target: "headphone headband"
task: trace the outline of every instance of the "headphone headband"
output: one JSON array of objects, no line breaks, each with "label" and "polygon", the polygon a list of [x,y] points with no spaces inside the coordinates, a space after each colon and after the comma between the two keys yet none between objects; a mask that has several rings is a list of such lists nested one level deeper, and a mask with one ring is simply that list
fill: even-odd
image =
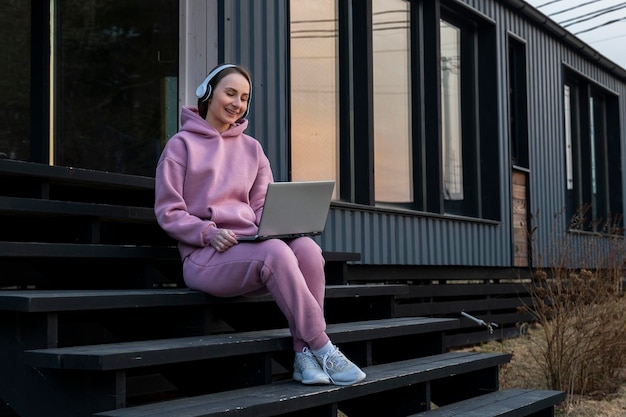
[{"label": "headphone headband", "polygon": [[[238,65],[230,64],[223,64],[216,68],[208,74],[204,81],[197,87],[196,91],[196,95],[198,99],[204,102],[210,97],[212,92],[212,88],[210,84],[209,84],[211,80],[223,70],[229,68],[236,68]],[[247,117],[249,113],[252,94],[252,87],[251,80],[248,79],[250,86],[250,91],[247,106],[245,113],[241,117],[242,119]]]},{"label": "headphone headband", "polygon": [[232,64],[225,64],[218,67],[211,71],[202,83],[197,87],[196,91],[196,95],[198,99],[202,98],[206,95],[207,99],[210,95],[212,89],[209,83],[218,73],[227,68],[236,67],[236,65]]}]

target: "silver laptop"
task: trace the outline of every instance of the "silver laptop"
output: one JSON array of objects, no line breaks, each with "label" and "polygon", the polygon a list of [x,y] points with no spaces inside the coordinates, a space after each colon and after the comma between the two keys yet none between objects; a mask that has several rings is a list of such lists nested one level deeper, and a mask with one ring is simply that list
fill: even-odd
[{"label": "silver laptop", "polygon": [[274,238],[290,238],[319,235],[324,229],[335,184],[333,180],[320,181],[274,182],[269,184],[257,235],[253,236],[237,236],[238,241],[253,241]]}]

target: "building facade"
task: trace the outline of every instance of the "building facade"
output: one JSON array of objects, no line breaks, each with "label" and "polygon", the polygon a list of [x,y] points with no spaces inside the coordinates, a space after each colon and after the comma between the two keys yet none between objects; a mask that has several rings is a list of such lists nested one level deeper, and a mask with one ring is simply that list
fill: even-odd
[{"label": "building facade", "polygon": [[326,228],[319,241],[325,250],[361,253],[361,264],[417,268],[524,269],[550,266],[551,239],[555,231],[569,234],[581,242],[593,236],[623,237],[626,72],[522,0],[261,0],[90,0],[4,1],[0,6],[0,36],[7,59],[2,62],[3,89],[0,155],[5,158],[152,177],[162,146],[176,130],[180,106],[195,104],[194,90],[213,66],[228,61],[246,66],[254,76],[249,133],[261,142],[269,157],[277,181],[335,179],[336,189]]}]

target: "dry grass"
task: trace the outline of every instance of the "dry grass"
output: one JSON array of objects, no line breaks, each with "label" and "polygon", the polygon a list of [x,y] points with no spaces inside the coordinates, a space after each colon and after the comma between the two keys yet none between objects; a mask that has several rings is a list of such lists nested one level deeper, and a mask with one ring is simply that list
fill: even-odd
[{"label": "dry grass", "polygon": [[[511,362],[502,367],[500,373],[500,388],[522,388],[547,389],[548,385],[543,369],[538,362],[533,351],[543,337],[541,328],[534,327],[525,335],[517,338],[491,342],[465,349],[470,351],[485,352],[500,352],[512,354]],[[556,415],[571,417],[622,417],[626,415],[626,370],[623,371],[621,381],[617,381],[617,392],[596,392],[585,396],[575,395],[569,395],[565,403],[558,406]]]}]

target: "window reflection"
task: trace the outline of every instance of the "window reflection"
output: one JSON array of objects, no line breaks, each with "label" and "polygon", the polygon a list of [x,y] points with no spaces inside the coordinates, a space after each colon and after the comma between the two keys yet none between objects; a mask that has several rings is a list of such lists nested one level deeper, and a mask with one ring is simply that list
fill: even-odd
[{"label": "window reflection", "polygon": [[372,1],[373,25],[372,37],[373,49],[374,104],[375,186],[376,202],[409,203],[413,201],[411,144],[411,131],[409,119],[410,110],[409,55],[409,13],[408,2],[401,0]]},{"label": "window reflection", "polygon": [[597,179],[596,154],[596,125],[594,115],[594,98],[590,96],[589,101],[589,143],[590,143],[589,150],[591,180],[591,195],[592,219],[598,219],[598,203],[599,203]]},{"label": "window reflection", "polygon": [[573,118],[571,113],[572,111],[571,98],[570,87],[567,85],[564,86],[564,106],[565,128],[566,150],[566,188],[568,192],[574,189],[573,157],[572,136],[572,129],[571,127]]},{"label": "window reflection", "polygon": [[[338,179],[338,97],[337,74],[338,69],[337,56],[337,21],[335,0],[292,0],[290,4],[291,46],[290,50],[291,58],[291,160],[292,180]],[[338,193],[339,183],[334,189]]]},{"label": "window reflection", "polygon": [[30,79],[31,59],[30,55],[31,43],[31,8],[30,1],[1,1],[0,6],[0,41],[2,45],[3,58],[0,62],[0,91],[2,91],[2,100],[0,100],[0,158],[30,160],[30,142],[29,138],[30,112]]},{"label": "window reflection", "polygon": [[56,132],[54,138],[55,164],[134,174],[152,175],[163,143],[169,134],[164,123],[178,110],[171,103],[177,103],[178,47],[178,0],[155,0],[148,2],[137,0],[68,0],[58,3],[57,42],[54,47],[57,64],[56,94],[54,104]]},{"label": "window reflection", "polygon": [[444,21],[441,21],[441,71],[442,141],[442,157],[444,200],[463,200],[464,196],[463,185],[463,169],[461,123],[461,87],[460,83],[461,51],[460,29]]},{"label": "window reflection", "polygon": [[619,135],[615,133],[618,126],[618,99],[595,85],[567,72],[563,92],[564,107],[567,203],[567,214],[570,221],[569,227],[577,229],[623,234],[621,169],[621,146]]}]

